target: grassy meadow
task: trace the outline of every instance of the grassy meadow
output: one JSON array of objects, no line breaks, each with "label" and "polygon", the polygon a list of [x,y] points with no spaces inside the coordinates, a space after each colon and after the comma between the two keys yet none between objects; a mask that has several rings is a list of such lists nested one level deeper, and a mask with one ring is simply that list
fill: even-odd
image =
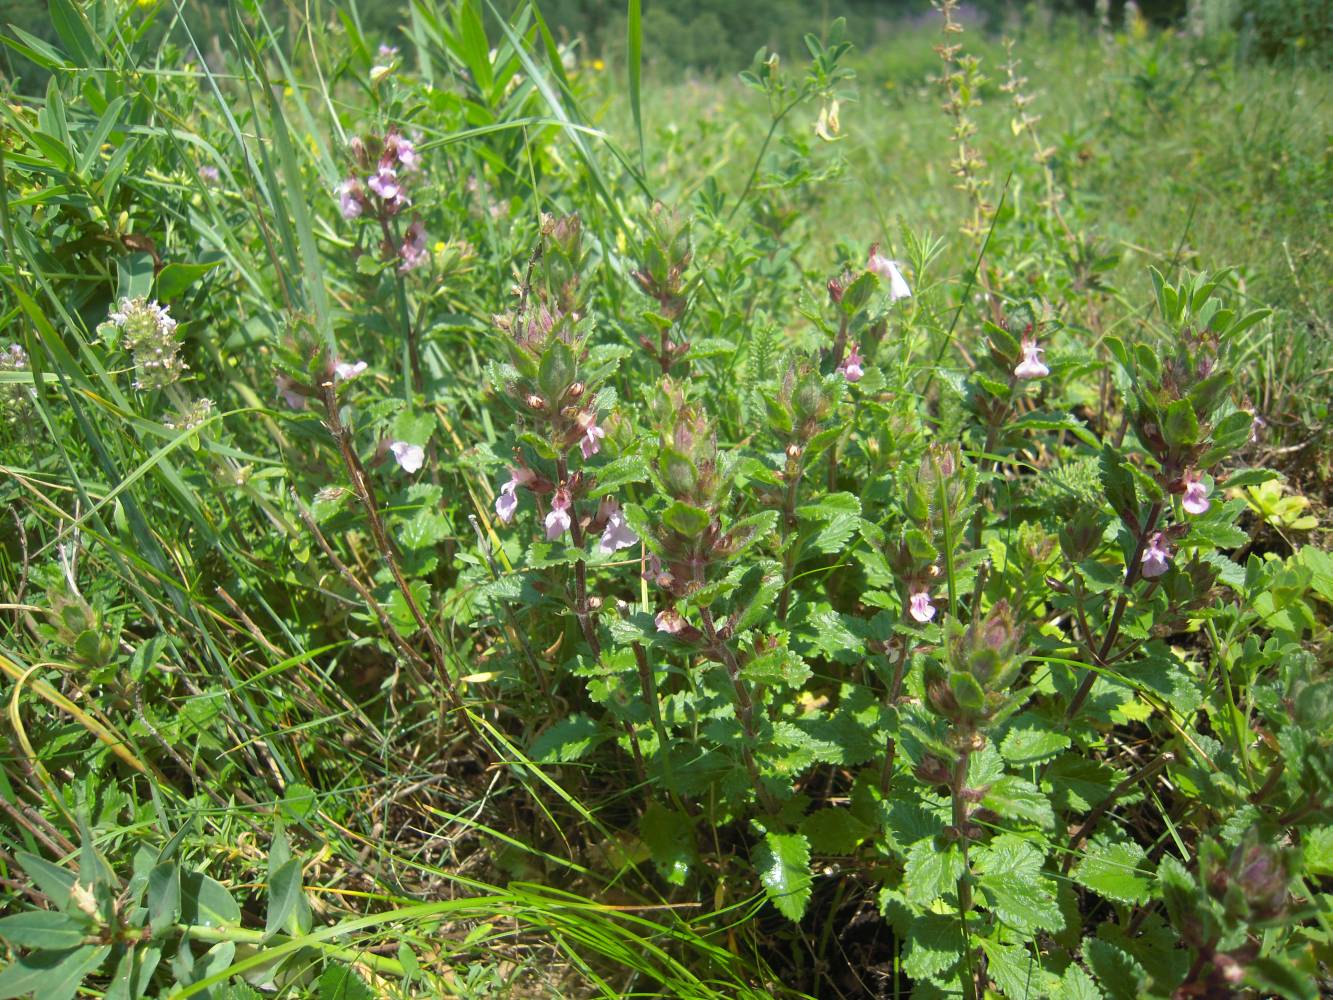
[{"label": "grassy meadow", "polygon": [[0,43],[46,79],[0,103],[0,727],[0,998],[722,997],[1315,998],[1333,991],[1333,601],[1330,329],[1333,81],[1321,52],[1251,59],[1235,36],[1029,13],[983,27],[945,0],[867,48],[814,10],[804,51],[768,53],[716,75],[662,64],[637,0],[625,4],[625,41],[596,52],[527,6],[508,19],[476,0],[414,0],[395,40],[364,32],[355,6],[230,4],[216,38],[198,38],[169,2],[50,0],[54,43],[0,22]]}]

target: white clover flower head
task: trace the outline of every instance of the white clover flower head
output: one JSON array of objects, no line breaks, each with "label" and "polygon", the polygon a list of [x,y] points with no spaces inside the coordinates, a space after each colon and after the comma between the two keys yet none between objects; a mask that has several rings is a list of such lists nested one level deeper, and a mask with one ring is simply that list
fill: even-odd
[{"label": "white clover flower head", "polygon": [[165,426],[172,430],[181,431],[193,430],[206,421],[214,413],[215,405],[210,398],[199,398],[181,409],[178,417],[171,422],[167,422]]},{"label": "white clover flower head", "polygon": [[188,367],[179,356],[179,344],[175,336],[177,321],[169,315],[168,307],[142,297],[121,299],[116,309],[109,315],[108,322],[120,328],[122,342],[132,355],[136,371],[135,387],[146,390],[166,387],[176,382]]},{"label": "white clover flower head", "polygon": [[1025,338],[1021,344],[1023,356],[1019,364],[1014,368],[1013,373],[1017,378],[1028,380],[1044,378],[1050,373],[1048,368],[1040,359],[1045,350],[1039,346],[1035,340]]},{"label": "white clover flower head", "polygon": [[425,453],[422,446],[403,441],[396,440],[389,443],[389,450],[397,463],[406,473],[413,474],[420,470],[424,462]]}]

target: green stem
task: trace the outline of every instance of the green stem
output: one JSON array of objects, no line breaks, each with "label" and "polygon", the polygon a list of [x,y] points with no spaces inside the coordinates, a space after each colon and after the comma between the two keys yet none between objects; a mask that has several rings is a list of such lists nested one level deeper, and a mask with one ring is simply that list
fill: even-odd
[{"label": "green stem", "polygon": [[[284,944],[292,940],[286,935],[275,935],[271,938],[261,931],[236,927],[219,927],[195,925],[177,925],[176,930],[182,935],[201,942],[229,942],[248,945],[261,949],[267,944],[278,945]],[[408,975],[408,971],[399,960],[361,949],[347,948],[313,941],[303,943],[303,947],[309,947],[322,953],[325,957],[339,959],[350,964],[364,965],[379,973],[402,978]]]},{"label": "green stem", "polygon": [[785,118],[805,97],[804,91],[786,107],[773,119],[756,158],[745,187],[728,217],[727,222],[731,221],[744,203],[752,188],[765,155],[778,126]]}]

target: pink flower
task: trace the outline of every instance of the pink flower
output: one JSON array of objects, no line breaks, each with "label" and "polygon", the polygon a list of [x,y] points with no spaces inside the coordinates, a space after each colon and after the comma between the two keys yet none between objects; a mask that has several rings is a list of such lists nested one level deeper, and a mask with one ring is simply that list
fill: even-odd
[{"label": "pink flower", "polygon": [[1144,578],[1153,578],[1163,575],[1169,567],[1170,553],[1161,531],[1150,537],[1149,542],[1142,555],[1141,564],[1141,573]]},{"label": "pink flower", "polygon": [[294,410],[305,410],[307,403],[307,399],[304,393],[297,390],[295,380],[283,374],[278,374],[275,379],[276,389],[290,408]]},{"label": "pink flower", "polygon": [[580,442],[580,449],[585,460],[596,454],[600,451],[600,439],[605,438],[605,431],[594,422],[588,425],[583,438]]},{"label": "pink flower", "polygon": [[1185,510],[1192,515],[1201,515],[1207,512],[1210,507],[1207,488],[1195,473],[1186,477],[1186,485],[1182,503]]},{"label": "pink flower", "polygon": [[918,591],[911,594],[909,605],[909,612],[912,618],[921,623],[929,622],[936,615],[936,610],[931,601],[930,595],[924,591]]},{"label": "pink flower", "polygon": [[852,345],[848,355],[839,366],[838,370],[843,374],[848,383],[857,383],[864,375],[863,365],[864,359],[858,354],[858,345]]},{"label": "pink flower", "polygon": [[517,510],[518,502],[516,491],[518,487],[528,485],[534,478],[533,472],[525,467],[510,468],[510,479],[500,487],[500,493],[495,502],[495,508],[497,515],[503,523],[507,524],[511,523]]},{"label": "pink flower", "polygon": [[655,624],[658,631],[673,635],[678,634],[685,629],[686,623],[683,617],[673,608],[668,608],[658,613],[655,617]]},{"label": "pink flower", "polygon": [[354,378],[367,370],[368,365],[365,361],[349,362],[338,361],[334,366],[335,381],[345,381]]},{"label": "pink flower", "polygon": [[1039,379],[1049,375],[1049,368],[1041,361],[1040,356],[1044,351],[1034,340],[1024,339],[1022,343],[1023,358],[1012,372],[1016,377],[1022,379]]},{"label": "pink flower", "polygon": [[426,248],[426,237],[424,231],[424,226],[420,219],[416,219],[409,227],[405,235],[399,254],[402,259],[399,270],[402,274],[420,267],[428,261],[429,257]]},{"label": "pink flower", "polygon": [[410,172],[420,170],[421,157],[414,144],[410,139],[400,136],[395,136],[392,148],[398,163],[402,168]]},{"label": "pink flower", "polygon": [[641,575],[643,579],[652,582],[656,582],[663,573],[664,569],[663,565],[659,557],[654,553],[649,553],[646,560],[646,566]]},{"label": "pink flower", "polygon": [[394,441],[389,444],[389,449],[400,467],[406,472],[410,474],[417,472],[424,463],[424,450],[421,446],[402,441]]},{"label": "pink flower", "polygon": [[608,498],[602,502],[601,512],[607,513],[607,522],[599,543],[600,550],[605,554],[611,554],[618,550],[630,547],[640,542],[638,536],[629,528],[623,513],[614,499]]},{"label": "pink flower", "polygon": [[346,179],[337,188],[341,213],[344,219],[349,220],[355,219],[362,214],[364,197],[360,182],[354,179]]},{"label": "pink flower", "polygon": [[561,488],[556,493],[552,501],[552,508],[545,519],[546,534],[548,539],[554,541],[570,529],[572,521],[569,511],[571,499],[566,489]]},{"label": "pink flower", "polygon": [[386,166],[381,166],[377,172],[368,179],[367,185],[378,197],[391,204],[396,204],[401,194],[401,189],[395,170]]},{"label": "pink flower", "polygon": [[878,251],[878,243],[871,248],[867,264],[867,268],[878,276],[889,287],[890,301],[896,301],[910,297],[912,293],[901,272],[899,263],[882,256]]}]

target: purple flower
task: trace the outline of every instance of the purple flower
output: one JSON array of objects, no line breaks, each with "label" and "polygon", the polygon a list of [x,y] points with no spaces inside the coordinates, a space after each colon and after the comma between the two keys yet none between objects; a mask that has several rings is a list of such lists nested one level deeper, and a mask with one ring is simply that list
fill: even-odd
[{"label": "purple flower", "polygon": [[349,178],[339,185],[337,191],[339,197],[340,209],[343,218],[347,220],[355,219],[362,214],[364,197],[360,182]]},{"label": "purple flower", "polygon": [[276,390],[292,410],[305,410],[307,403],[307,397],[296,388],[297,382],[284,374],[278,374],[275,379]]},{"label": "purple flower", "polygon": [[354,378],[367,370],[368,365],[365,361],[349,362],[345,362],[339,361],[333,366],[335,381],[345,381]]},{"label": "purple flower", "polygon": [[1207,512],[1210,507],[1207,488],[1195,473],[1186,477],[1183,504],[1184,510],[1193,515],[1201,515]]},{"label": "purple flower", "polygon": [[899,263],[882,256],[878,251],[878,243],[871,248],[867,264],[867,268],[878,276],[889,287],[890,301],[896,301],[906,298],[911,297],[912,293],[901,272]]},{"label": "purple flower", "polygon": [[596,454],[600,451],[600,439],[605,438],[605,431],[597,425],[595,421],[590,422],[580,443],[580,449],[585,460]]},{"label": "purple flower", "polygon": [[1040,355],[1045,351],[1032,339],[1023,339],[1022,346],[1023,357],[1018,365],[1014,368],[1013,373],[1018,379],[1039,379],[1049,375],[1049,369],[1041,360]]},{"label": "purple flower", "polygon": [[641,575],[644,580],[655,582],[663,574],[664,568],[660,558],[654,553],[649,553],[646,562],[646,566]]},{"label": "purple flower", "polygon": [[213,185],[219,183],[220,179],[220,173],[217,167],[206,163],[198,168],[198,177],[207,183]]},{"label": "purple flower", "polygon": [[380,44],[377,51],[377,55],[380,60],[387,62],[393,60],[399,54],[399,50],[396,46],[392,46],[387,44]]},{"label": "purple flower", "polygon": [[421,446],[402,441],[394,441],[389,444],[389,450],[393,455],[399,466],[406,472],[410,474],[417,472],[421,467],[424,461],[424,450]]},{"label": "purple flower", "polygon": [[396,204],[401,194],[401,188],[395,170],[391,167],[381,165],[376,173],[368,179],[367,185],[373,192],[387,203]]},{"label": "purple flower", "polygon": [[658,613],[655,617],[655,624],[658,631],[673,635],[678,634],[685,629],[686,623],[683,617],[673,608],[668,608]]},{"label": "purple flower", "polygon": [[611,554],[618,550],[630,547],[640,542],[638,536],[629,528],[623,513],[614,499],[608,498],[602,501],[600,513],[605,513],[607,517],[606,525],[599,543],[600,550],[605,554]]},{"label": "purple flower", "polygon": [[397,161],[402,168],[411,172],[420,169],[421,157],[414,144],[410,139],[400,136],[396,136],[392,147],[396,155]]},{"label": "purple flower", "polygon": [[400,273],[406,273],[419,267],[426,263],[429,257],[426,247],[426,238],[422,221],[418,218],[409,226],[399,251],[402,262],[399,266]]},{"label": "purple flower", "polygon": [[912,618],[921,623],[929,622],[936,615],[936,610],[931,601],[930,595],[925,591],[917,591],[912,593],[909,602],[909,612]]},{"label": "purple flower", "polygon": [[843,374],[848,383],[857,383],[864,375],[863,363],[864,359],[858,354],[858,345],[852,345],[848,355],[839,366],[838,370]]},{"label": "purple flower", "polygon": [[516,480],[512,478],[501,486],[500,493],[495,502],[496,513],[502,523],[507,524],[511,523],[516,513],[518,502],[516,491],[518,484]]},{"label": "purple flower", "polygon": [[546,534],[548,539],[554,541],[571,528],[572,520],[569,511],[571,499],[566,489],[560,488],[556,493],[552,501],[552,508],[545,519]]},{"label": "purple flower", "polygon": [[1163,536],[1162,532],[1156,532],[1150,539],[1142,555],[1141,564],[1141,573],[1144,578],[1153,578],[1163,575],[1169,567],[1170,553]]}]

